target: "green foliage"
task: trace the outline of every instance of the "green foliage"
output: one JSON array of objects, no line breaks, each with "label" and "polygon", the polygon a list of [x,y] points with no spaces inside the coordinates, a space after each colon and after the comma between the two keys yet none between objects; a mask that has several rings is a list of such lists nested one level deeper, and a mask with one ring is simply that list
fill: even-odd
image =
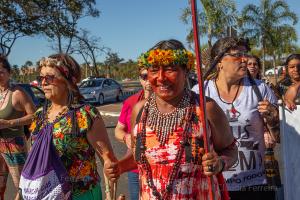
[{"label": "green foliage", "polygon": [[105,76],[109,77],[114,76],[112,73],[112,69],[113,67],[114,71],[117,71],[117,69],[119,65],[119,63],[121,63],[124,59],[119,57],[117,53],[113,52],[108,52],[104,62],[104,64],[106,68],[106,73],[107,75]]},{"label": "green foliage", "polygon": [[41,34],[58,43],[57,48],[59,52],[63,52],[63,41],[68,38],[67,42],[66,53],[70,46],[72,39],[77,32],[78,27],[77,26],[79,20],[84,17],[88,16],[95,17],[99,16],[99,11],[93,7],[97,2],[94,0],[20,0],[0,0],[0,29],[1,33],[7,31],[16,35],[26,35]]},{"label": "green foliage", "polygon": [[[128,61],[120,63],[116,63],[110,67],[110,77],[120,81],[126,79],[130,79],[137,80],[139,72],[138,71],[138,67],[137,62],[131,61],[133,60],[128,60]],[[97,67],[99,72],[99,77],[106,77],[109,75],[107,74],[108,70],[107,65],[103,63],[97,63]],[[88,76],[96,76],[92,73],[92,69],[89,66],[84,64],[84,65],[81,66],[82,74],[83,75],[82,78],[86,78]]]},{"label": "green foliage", "polygon": [[[234,1],[230,0],[201,0],[202,8],[203,10],[198,13],[199,32],[204,36],[206,35],[208,38],[208,44],[211,48],[213,39],[217,39],[223,37],[227,35],[227,31],[226,27],[235,26],[237,17],[236,12],[236,7]],[[189,7],[184,9],[183,8],[183,12],[180,18],[186,24],[191,24],[191,11]],[[187,37],[187,40],[190,45],[193,41],[193,33],[191,29]]]},{"label": "green foliage", "polygon": [[[269,55],[273,57],[273,65],[276,64],[276,55],[280,58],[282,54],[290,53],[294,46],[293,42],[297,41],[297,38],[295,28],[292,26],[297,23],[298,19],[296,14],[290,11],[288,4],[284,1],[278,0],[273,1],[271,0],[261,0],[260,4],[259,6],[252,4],[247,5],[243,8],[240,19],[241,31],[241,36],[250,38],[252,43],[256,46],[262,48],[263,52],[263,57],[265,60],[265,55]],[[264,71],[264,64],[263,66],[263,73]]]},{"label": "green foliage", "polygon": [[11,71],[11,78],[16,81],[19,82],[21,79],[20,74],[20,70],[18,66],[17,65],[13,65]]}]

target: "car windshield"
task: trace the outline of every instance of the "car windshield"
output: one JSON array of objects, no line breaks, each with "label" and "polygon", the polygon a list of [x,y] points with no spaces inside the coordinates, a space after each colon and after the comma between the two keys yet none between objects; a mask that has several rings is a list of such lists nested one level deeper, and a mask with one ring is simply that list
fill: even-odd
[{"label": "car windshield", "polygon": [[80,88],[84,88],[97,87],[101,85],[102,81],[103,80],[90,80],[82,82],[82,85],[81,83]]}]

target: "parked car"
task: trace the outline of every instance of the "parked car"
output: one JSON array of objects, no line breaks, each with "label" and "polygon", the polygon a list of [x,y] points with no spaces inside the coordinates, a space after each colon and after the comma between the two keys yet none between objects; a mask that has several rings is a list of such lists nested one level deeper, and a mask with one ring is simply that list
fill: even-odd
[{"label": "parked car", "polygon": [[[43,91],[39,88],[35,86],[29,84],[13,83],[14,84],[21,87],[32,99],[34,104],[36,107],[37,108],[42,107],[45,102],[45,96]],[[30,126],[26,125],[24,127],[24,132],[27,139],[31,138],[30,137],[30,134],[29,127]]]},{"label": "parked car", "polygon": [[36,86],[28,84],[24,84],[18,83],[19,84],[15,84],[17,85],[24,89],[24,91],[32,98],[34,105],[35,103],[36,108],[37,108],[41,107],[44,103],[45,101],[45,97],[44,93],[41,89]]},{"label": "parked car", "polygon": [[285,67],[283,66],[277,66],[276,65],[275,72],[273,67],[265,71],[265,75],[267,76],[274,75],[276,73],[278,75],[280,75],[285,72]]},{"label": "parked car", "polygon": [[116,81],[112,79],[108,78],[90,78],[82,81],[81,85],[79,87],[80,92],[83,96],[86,102],[103,104],[105,101],[109,100],[113,100],[120,101],[122,98],[123,94],[123,90],[121,85]]}]

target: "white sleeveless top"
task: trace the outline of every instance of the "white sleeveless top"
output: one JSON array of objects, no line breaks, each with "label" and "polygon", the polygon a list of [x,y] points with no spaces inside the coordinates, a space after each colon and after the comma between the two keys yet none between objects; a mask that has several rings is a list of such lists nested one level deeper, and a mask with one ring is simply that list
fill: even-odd
[{"label": "white sleeveless top", "polygon": [[[247,77],[243,79],[244,85],[240,94],[233,103],[234,107],[237,112],[232,111],[232,106],[221,101],[216,88],[215,82],[212,80],[205,82],[205,95],[215,100],[225,113],[228,119],[232,133],[237,141],[238,151],[238,160],[231,168],[223,172],[224,177],[226,180],[227,186],[229,191],[238,191],[243,187],[266,184],[266,179],[264,171],[264,154],[265,146],[264,142],[263,125],[262,119],[257,109],[258,103],[258,98],[253,90],[248,78]],[[273,92],[266,84],[259,80],[255,80],[263,98],[268,100],[273,104],[277,104],[277,100]],[[194,87],[193,90],[198,94],[198,87]]]}]

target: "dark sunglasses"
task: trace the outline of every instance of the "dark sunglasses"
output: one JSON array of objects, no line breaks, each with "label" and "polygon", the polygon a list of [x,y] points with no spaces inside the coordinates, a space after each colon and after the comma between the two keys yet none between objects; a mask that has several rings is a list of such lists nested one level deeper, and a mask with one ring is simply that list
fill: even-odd
[{"label": "dark sunglasses", "polygon": [[45,80],[47,84],[52,84],[54,82],[55,76],[56,75],[47,75],[45,76],[37,76],[37,78],[36,78],[39,84],[41,84],[43,80]]},{"label": "dark sunglasses", "polygon": [[140,79],[141,79],[145,81],[147,80],[148,76],[147,74],[141,74],[139,75]]}]

